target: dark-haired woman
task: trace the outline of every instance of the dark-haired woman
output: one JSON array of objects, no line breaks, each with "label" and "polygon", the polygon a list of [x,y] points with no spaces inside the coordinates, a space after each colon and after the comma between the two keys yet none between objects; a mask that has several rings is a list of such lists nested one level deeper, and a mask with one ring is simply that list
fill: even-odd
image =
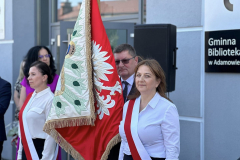
[{"label": "dark-haired woman", "polygon": [[[23,71],[24,75],[24,77],[21,83],[22,86],[20,95],[19,106],[21,108],[26,98],[30,93],[34,92],[34,90],[29,84],[28,80],[28,75],[31,64],[37,61],[41,61],[45,63],[50,67],[51,75],[53,77],[53,81],[50,85],[49,83],[48,85],[53,93],[55,92],[56,87],[59,76],[56,73],[55,65],[54,64],[53,57],[50,51],[47,47],[43,46],[33,46],[28,52],[24,59],[25,59],[25,63]],[[17,147],[18,149],[19,144],[19,142]],[[60,154],[61,156],[61,151]],[[18,154],[17,152],[16,155]],[[59,157],[61,157],[60,155]],[[60,158],[58,159],[60,160]]]},{"label": "dark-haired woman", "polygon": [[127,97],[131,100],[124,104],[123,115],[123,119],[120,124],[119,129],[120,134],[122,141],[119,156],[119,160],[166,160],[178,160],[180,149],[180,136],[179,117],[177,109],[175,105],[167,98],[165,94],[166,90],[166,85],[164,72],[158,62],[154,60],[144,60],[139,63],[135,69],[135,82],[137,90],[135,94],[131,97]]},{"label": "dark-haired woman", "polygon": [[51,76],[53,77],[53,81],[50,85],[49,83],[48,85],[53,93],[55,91],[57,83],[59,77],[56,73],[56,71],[52,55],[50,51],[47,47],[43,46],[35,46],[30,49],[25,57],[24,74],[25,77],[24,78],[21,83],[22,86],[20,98],[20,107],[22,106],[28,94],[33,92],[34,90],[29,84],[27,80],[28,79],[28,75],[31,64],[35,62],[36,61],[41,61],[45,63],[50,67],[51,71]]},{"label": "dark-haired woman", "polygon": [[52,101],[54,96],[51,90],[47,85],[52,83],[53,79],[51,74],[50,69],[47,64],[40,61],[35,61],[31,66],[29,72],[28,80],[30,85],[35,91],[29,94],[26,99],[21,109],[19,114],[20,136],[20,144],[18,152],[18,159],[24,160],[28,159],[39,160],[39,159],[44,160],[56,160],[58,147],[56,147],[56,143],[52,137],[43,132],[43,127],[44,125],[51,107]]}]

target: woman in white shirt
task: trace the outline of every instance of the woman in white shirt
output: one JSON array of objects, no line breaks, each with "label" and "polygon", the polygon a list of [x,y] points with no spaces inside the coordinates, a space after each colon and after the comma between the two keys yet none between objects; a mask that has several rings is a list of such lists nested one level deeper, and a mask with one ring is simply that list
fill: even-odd
[{"label": "woman in white shirt", "polygon": [[39,160],[39,159],[44,160],[55,160],[57,155],[57,149],[56,144],[53,138],[46,134],[43,130],[44,125],[50,110],[52,102],[54,96],[47,84],[51,84],[53,80],[50,69],[46,63],[40,61],[36,61],[30,67],[28,80],[31,87],[36,90],[31,94],[29,94],[23,105],[19,114],[20,136],[20,144],[18,152],[18,159],[24,160],[28,159]]},{"label": "woman in white shirt", "polygon": [[177,160],[180,152],[180,134],[179,117],[176,106],[167,98],[165,94],[166,90],[166,85],[164,72],[159,64],[156,60],[144,60],[139,63],[135,69],[135,83],[137,88],[136,92],[133,96],[129,96],[130,101],[126,102],[123,109],[123,119],[120,124],[119,129],[120,134],[122,141],[119,156],[119,160],[165,160]]}]

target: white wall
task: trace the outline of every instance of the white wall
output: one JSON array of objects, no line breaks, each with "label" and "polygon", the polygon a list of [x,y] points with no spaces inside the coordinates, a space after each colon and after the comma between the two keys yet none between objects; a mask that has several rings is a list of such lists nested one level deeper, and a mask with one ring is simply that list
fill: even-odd
[{"label": "white wall", "polygon": [[[176,72],[176,90],[170,94],[170,97],[176,105],[180,114],[181,134],[181,147],[180,160],[237,160],[240,156],[240,108],[240,100],[239,96],[240,90],[240,73],[205,73],[204,62],[204,44],[205,18],[209,14],[225,8],[210,6],[211,12],[205,12],[205,3],[213,1],[199,0],[182,0],[178,1],[172,0],[151,0],[147,2],[147,13],[146,20],[148,24],[155,23],[170,23],[178,26],[177,39],[177,46],[179,49],[177,53],[177,65],[178,69]],[[234,4],[235,13],[240,11],[236,11],[240,6],[240,2],[235,0],[229,1]],[[235,22],[234,26],[240,26],[240,21],[235,18]],[[218,1],[218,3],[223,3],[223,1]],[[212,20],[214,24],[214,16]]]},{"label": "white wall", "polygon": [[146,20],[148,24],[157,23],[169,23],[177,26],[177,47],[179,48],[177,52],[177,60],[176,81],[176,86],[175,91],[170,93],[170,98],[177,106],[180,117],[180,127],[181,133],[180,142],[180,160],[204,160],[204,93],[204,65],[203,48],[202,44],[203,40],[202,5],[203,5],[201,0],[182,0],[178,1],[172,0],[151,0],[147,2]]}]

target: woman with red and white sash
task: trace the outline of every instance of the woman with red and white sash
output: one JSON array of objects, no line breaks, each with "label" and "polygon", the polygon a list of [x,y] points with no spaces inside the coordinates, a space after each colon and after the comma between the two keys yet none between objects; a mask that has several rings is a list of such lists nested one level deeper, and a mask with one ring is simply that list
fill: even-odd
[{"label": "woman with red and white sash", "polygon": [[54,96],[47,84],[51,84],[53,80],[50,69],[46,63],[40,61],[36,61],[30,67],[28,80],[31,87],[35,89],[34,93],[29,94],[25,101],[23,106],[20,111],[19,115],[20,137],[20,142],[17,159],[20,160],[56,160],[57,158],[58,148],[53,138],[46,134],[43,130],[44,125],[51,107],[53,98]]},{"label": "woman with red and white sash", "polygon": [[177,109],[175,105],[167,98],[165,94],[166,90],[166,85],[164,72],[159,64],[156,60],[144,60],[139,63],[135,69],[135,82],[137,90],[133,96],[129,96],[129,101],[125,103],[123,110],[123,119],[120,124],[119,128],[119,132],[122,140],[119,156],[119,160],[178,160],[179,155],[180,151],[180,134],[179,117]]}]

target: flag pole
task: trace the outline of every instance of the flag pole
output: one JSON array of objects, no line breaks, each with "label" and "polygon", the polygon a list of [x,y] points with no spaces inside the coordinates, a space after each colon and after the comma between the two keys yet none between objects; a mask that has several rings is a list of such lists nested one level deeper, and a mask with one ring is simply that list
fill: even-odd
[{"label": "flag pole", "polygon": [[100,5],[100,0],[97,0],[100,13],[101,16]]}]

